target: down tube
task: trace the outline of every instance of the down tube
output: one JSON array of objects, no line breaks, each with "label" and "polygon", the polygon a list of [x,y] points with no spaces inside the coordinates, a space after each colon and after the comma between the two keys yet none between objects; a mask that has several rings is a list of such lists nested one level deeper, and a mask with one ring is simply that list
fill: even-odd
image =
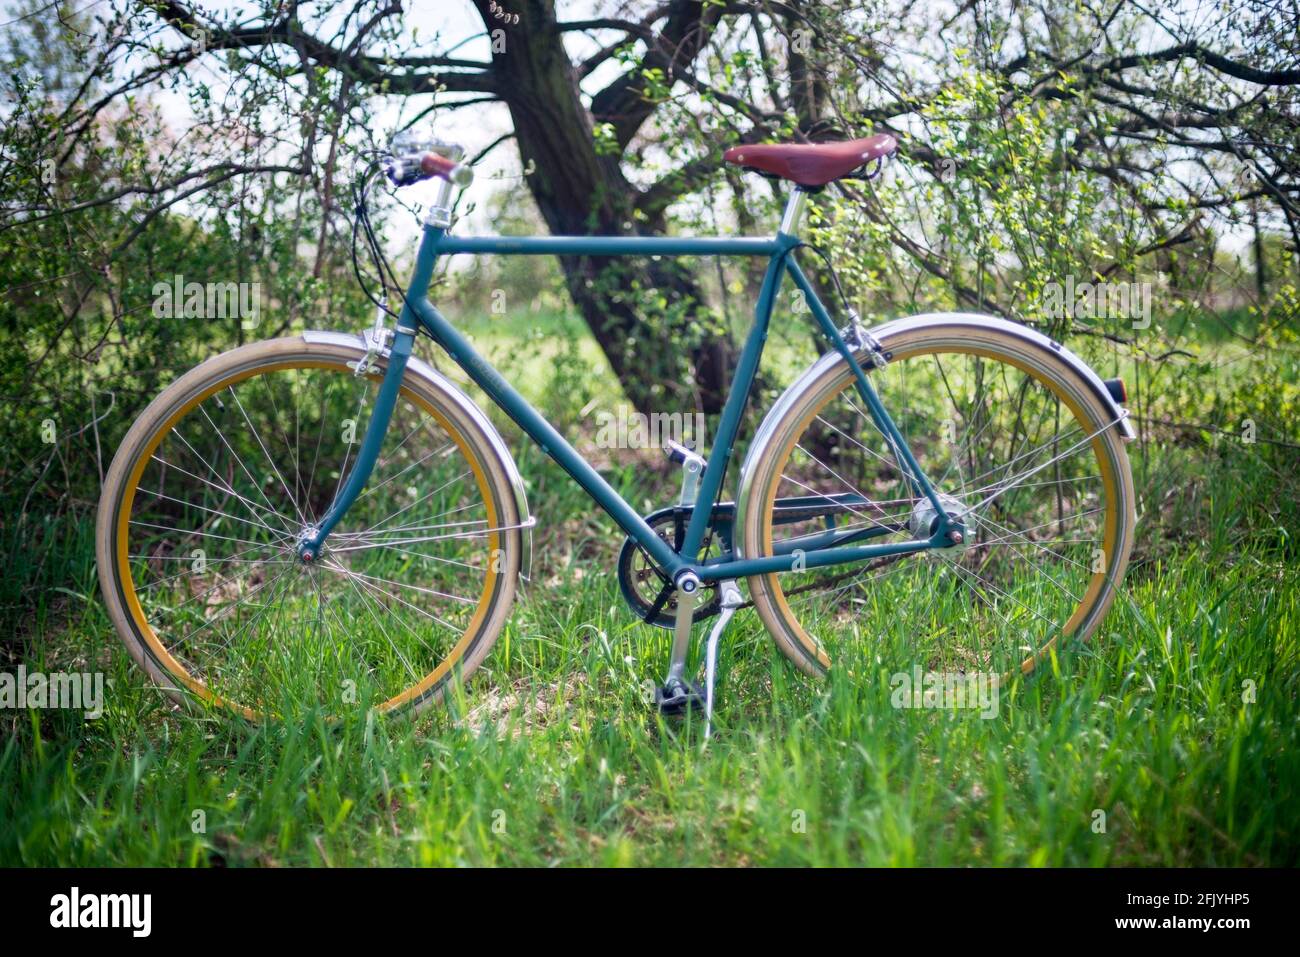
[{"label": "down tube", "polygon": [[687,564],[572,447],[470,344],[427,300],[409,301],[412,309],[435,340],[500,407],[615,520],[622,529],[637,540],[672,576]]}]

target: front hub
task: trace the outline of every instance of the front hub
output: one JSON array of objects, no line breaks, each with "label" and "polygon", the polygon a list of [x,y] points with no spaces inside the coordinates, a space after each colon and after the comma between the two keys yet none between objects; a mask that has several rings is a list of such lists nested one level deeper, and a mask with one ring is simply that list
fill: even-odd
[{"label": "front hub", "polygon": [[321,550],[321,546],[318,540],[319,536],[319,530],[313,526],[309,526],[300,532],[296,540],[294,550],[299,560],[304,564],[313,564],[318,560]]}]

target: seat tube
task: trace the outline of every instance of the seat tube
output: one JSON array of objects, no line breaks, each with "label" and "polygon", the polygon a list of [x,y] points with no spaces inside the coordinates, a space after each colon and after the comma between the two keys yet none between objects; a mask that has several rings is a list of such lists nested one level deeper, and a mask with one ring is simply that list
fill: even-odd
[{"label": "seat tube", "polygon": [[755,321],[738,360],[731,387],[720,418],[716,439],[709,452],[708,464],[703,475],[681,549],[681,555],[692,563],[698,554],[721,486],[724,470],[731,457],[734,443],[756,374],[767,336],[773,307],[785,269],[786,255],[794,242],[792,237],[788,245],[784,245],[770,259],[755,310]]},{"label": "seat tube", "polygon": [[698,555],[721,485],[724,470],[731,457],[740,422],[752,388],[766,340],[773,308],[785,270],[789,251],[798,244],[797,231],[808,193],[795,187],[787,201],[777,236],[778,249],[770,258],[755,310],[755,321],[738,361],[729,393],[720,418],[716,440],[709,452],[708,462],[697,493],[696,502],[683,541],[681,553],[688,561],[694,561]]}]

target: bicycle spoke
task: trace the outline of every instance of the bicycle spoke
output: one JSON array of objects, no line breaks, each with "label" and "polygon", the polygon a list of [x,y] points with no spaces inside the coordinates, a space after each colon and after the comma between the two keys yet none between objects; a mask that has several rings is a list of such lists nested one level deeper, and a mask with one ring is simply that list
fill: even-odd
[{"label": "bicycle spoke", "polygon": [[467,628],[487,628],[477,611],[509,526],[482,494],[466,445],[403,388],[379,454],[377,472],[311,564],[294,550],[305,521],[333,503],[357,457],[355,426],[380,384],[339,364],[283,367],[216,385],[205,401],[190,405],[142,455],[145,464],[136,481],[130,514],[120,520],[128,538],[124,571],[143,613],[136,620],[167,653],[177,688],[188,682],[205,683],[222,702],[236,702],[255,713],[267,707],[338,707],[343,681],[365,680],[370,704],[407,700],[404,692],[465,652]]},{"label": "bicycle spoke", "polygon": [[[824,649],[823,662],[845,641],[864,637],[856,625],[865,606],[914,626],[907,640],[933,664],[1004,671],[1018,668],[1098,594],[1091,569],[1112,509],[1097,440],[1117,423],[1100,419],[1085,426],[1045,382],[1013,364],[968,351],[922,350],[889,362],[880,396],[944,509],[964,526],[964,535],[947,546],[900,554],[890,567],[831,565],[767,576],[786,601],[771,611],[778,622],[787,622],[792,644]],[[788,553],[792,542],[865,529],[888,534],[883,543],[905,541],[934,529],[938,516],[903,457],[860,403],[855,381],[846,371],[836,388],[788,414],[801,433],[788,436],[786,459],[763,480],[774,499],[766,532],[775,553]],[[807,515],[778,505],[786,485],[827,502],[826,515]],[[881,642],[891,631],[871,630]]]}]

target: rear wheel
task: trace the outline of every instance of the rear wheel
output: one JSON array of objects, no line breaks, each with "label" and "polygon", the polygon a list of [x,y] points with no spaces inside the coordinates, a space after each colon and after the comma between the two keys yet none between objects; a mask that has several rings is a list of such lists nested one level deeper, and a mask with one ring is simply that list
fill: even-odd
[{"label": "rear wheel", "polygon": [[355,347],[290,338],[251,344],[216,357],[179,379],[155,399],[126,435],[107,476],[96,525],[99,572],[110,616],[133,658],[177,699],[192,695],[249,717],[320,709],[335,715],[357,707],[389,711],[414,710],[439,698],[455,675],[468,676],[484,658],[506,619],[514,594],[520,555],[519,517],[507,471],[478,422],[440,386],[408,371],[377,464],[366,488],[310,565],[298,559],[298,537],[324,515],[355,458],[384,369],[358,378],[350,367],[362,354]]},{"label": "rear wheel", "polygon": [[[1088,638],[1109,609],[1128,561],[1135,519],[1131,469],[1112,412],[1070,368],[1007,330],[968,323],[930,325],[898,333],[884,345],[893,356],[885,367],[869,372],[884,404],[950,513],[960,515],[968,531],[958,547],[750,579],[756,609],[781,650],[803,671],[822,674],[853,635],[898,631],[928,670],[1004,674],[1030,670],[1058,640]],[[868,414],[849,368],[842,362],[831,365],[786,407],[763,456],[754,464],[741,518],[745,557],[790,553],[793,539],[834,528],[861,532],[860,546],[928,537],[935,518]],[[822,514],[790,522],[781,504],[799,498],[828,503]]]}]

